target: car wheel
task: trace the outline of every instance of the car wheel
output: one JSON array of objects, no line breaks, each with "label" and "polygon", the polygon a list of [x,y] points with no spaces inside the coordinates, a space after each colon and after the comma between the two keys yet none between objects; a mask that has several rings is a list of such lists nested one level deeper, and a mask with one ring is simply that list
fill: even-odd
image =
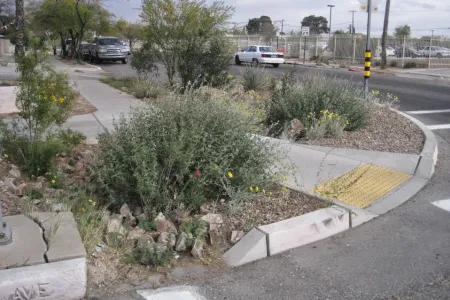
[{"label": "car wheel", "polygon": [[279,65],[277,62],[276,64],[272,64],[272,65],[274,68],[278,68],[279,66]]},{"label": "car wheel", "polygon": [[127,64],[128,60],[129,59],[125,58],[121,60],[122,62],[122,64]]},{"label": "car wheel", "polygon": [[259,63],[258,59],[254,58],[252,61],[253,66],[258,66],[259,64]]},{"label": "car wheel", "polygon": [[235,64],[237,65],[241,65],[242,63],[239,58],[239,56],[235,56]]},{"label": "car wheel", "polygon": [[96,61],[99,65],[101,63],[101,59],[98,57],[98,53],[96,56]]},{"label": "car wheel", "polygon": [[89,54],[89,61],[90,63],[94,63],[94,61],[95,63],[94,58],[90,52]]}]

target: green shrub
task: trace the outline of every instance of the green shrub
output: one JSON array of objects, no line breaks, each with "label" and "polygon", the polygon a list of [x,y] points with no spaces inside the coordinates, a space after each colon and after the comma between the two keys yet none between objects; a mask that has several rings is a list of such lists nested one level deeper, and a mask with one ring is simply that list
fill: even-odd
[{"label": "green shrub", "polygon": [[86,140],[86,136],[80,132],[74,131],[70,129],[62,129],[57,131],[55,135],[57,139],[61,141],[63,145],[65,145],[68,149],[72,149],[77,146],[81,144]]},{"label": "green shrub", "polygon": [[365,99],[363,90],[354,86],[347,80],[334,77],[327,77],[321,73],[317,73],[312,75],[305,77],[301,83],[295,82],[290,75],[282,80],[281,86],[273,93],[272,100],[268,105],[266,123],[272,127],[271,133],[275,135],[279,135],[283,129],[284,124],[296,118],[300,120],[303,124],[308,124],[308,114],[311,113],[318,118],[321,114],[321,111],[327,110],[339,115],[344,119],[350,121],[346,128],[348,130],[355,130],[365,125],[371,117],[372,110],[374,106],[371,100]]},{"label": "green shrub", "polygon": [[4,152],[8,153],[11,159],[27,172],[29,176],[39,176],[51,170],[54,158],[64,147],[61,141],[51,135],[44,136],[53,125],[62,125],[69,116],[76,98],[76,94],[71,87],[67,75],[56,72],[45,64],[39,64],[37,58],[31,55],[26,55],[17,59],[17,69],[20,73],[18,89],[16,100],[16,105],[19,110],[19,118],[14,119],[8,126],[3,123],[0,133],[0,144]]},{"label": "green shrub", "polygon": [[205,221],[199,220],[189,220],[191,221],[186,221],[181,224],[180,227],[180,231],[185,233],[189,235],[189,234],[196,238],[204,238],[207,232],[206,225]]},{"label": "green shrub", "polygon": [[156,231],[157,229],[155,222],[152,220],[144,220],[139,222],[138,227],[146,231]]},{"label": "green shrub", "polygon": [[391,60],[390,63],[390,67],[397,67],[398,63],[398,61],[396,60]]},{"label": "green shrub", "polygon": [[32,200],[39,199],[43,198],[43,195],[41,191],[37,189],[31,188],[33,189],[28,190],[27,193],[28,198]]},{"label": "green shrub", "polygon": [[173,251],[169,249],[165,250],[161,250],[155,249],[153,244],[144,246],[138,247],[134,249],[124,257],[124,262],[128,264],[140,264],[146,266],[151,266],[156,267],[165,265],[169,264],[172,260],[174,256]]},{"label": "green shrub", "polygon": [[311,140],[319,138],[328,137],[336,137],[338,138],[342,136],[345,128],[349,122],[342,117],[338,114],[331,112],[327,110],[321,110],[319,116],[317,116],[313,113],[310,113],[307,118],[308,120],[307,131],[306,136]]},{"label": "green shrub", "polygon": [[407,62],[404,64],[404,68],[417,68],[417,63],[413,61],[409,61],[411,62]]},{"label": "green shrub", "polygon": [[255,91],[263,89],[267,84],[267,73],[264,66],[254,65],[250,65],[245,67],[243,72],[242,73],[242,77],[241,82],[243,86],[246,91],[250,90],[254,90]]},{"label": "green shrub", "polygon": [[[170,93],[163,101],[151,106],[133,111],[128,118],[121,118],[114,125],[115,130],[99,136],[99,148],[98,159],[93,168],[95,180],[116,206],[126,202],[130,205],[144,205],[160,211],[168,210],[182,203],[189,208],[197,209],[209,199],[218,197],[232,197],[235,190],[248,190],[249,185],[261,185],[272,178],[270,168],[281,156],[274,145],[268,141],[251,136],[252,126],[245,115],[238,111],[225,100],[211,95],[206,87],[198,90],[188,90],[184,94]],[[232,173],[232,178],[228,177],[228,172]]]},{"label": "green shrub", "polygon": [[132,90],[132,92],[135,97],[139,99],[156,99],[164,93],[164,88],[160,85],[146,81],[137,80],[136,82],[135,80]]}]

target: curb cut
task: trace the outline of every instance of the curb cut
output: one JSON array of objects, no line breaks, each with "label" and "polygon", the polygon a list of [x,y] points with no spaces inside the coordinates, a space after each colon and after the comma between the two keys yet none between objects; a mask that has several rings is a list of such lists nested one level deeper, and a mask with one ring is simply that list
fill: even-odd
[{"label": "curb cut", "polygon": [[[281,221],[251,229],[243,238],[222,256],[229,267],[236,267],[292,249],[327,238],[351,228],[358,226],[375,218],[404,203],[417,193],[428,183],[434,172],[438,157],[437,140],[432,131],[424,124],[418,120],[398,110],[390,109],[409,119],[421,129],[425,136],[425,141],[413,177],[405,183],[374,202],[368,207],[364,209],[358,208],[341,202],[335,199],[329,199],[301,190],[301,192],[317,198],[319,200],[333,203],[333,206]],[[285,184],[286,187],[299,191],[299,189],[291,187]],[[264,139],[273,140],[269,137],[261,137]],[[282,140],[278,140],[282,144],[287,143]]]}]

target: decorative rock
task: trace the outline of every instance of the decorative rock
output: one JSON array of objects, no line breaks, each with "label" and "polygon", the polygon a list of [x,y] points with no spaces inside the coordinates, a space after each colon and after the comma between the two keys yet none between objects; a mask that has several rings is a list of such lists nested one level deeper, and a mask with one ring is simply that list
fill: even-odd
[{"label": "decorative rock", "polygon": [[242,231],[232,231],[230,241],[233,244],[235,244],[244,237],[244,232]]},{"label": "decorative rock", "polygon": [[24,194],[24,190],[26,187],[26,183],[23,183],[21,184],[16,187],[15,194],[18,196],[23,196]]},{"label": "decorative rock", "polygon": [[200,219],[202,220],[209,224],[222,224],[223,222],[222,216],[219,214],[208,214],[204,216]]},{"label": "decorative rock", "polygon": [[129,207],[126,203],[122,205],[120,209],[120,214],[125,218],[132,215]]},{"label": "decorative rock", "polygon": [[160,219],[156,218],[155,221],[156,227],[158,232],[166,232],[173,233],[177,234],[177,230],[175,226],[171,221],[163,219]]},{"label": "decorative rock", "polygon": [[140,247],[147,246],[155,243],[155,240],[148,234],[144,234],[143,236],[138,239],[137,240],[137,246]]},{"label": "decorative rock", "polygon": [[9,191],[13,193],[15,193],[17,189],[16,185],[14,183],[14,178],[8,178],[4,179],[4,184]]},{"label": "decorative rock", "polygon": [[184,232],[183,232],[178,236],[178,240],[176,242],[175,250],[179,252],[181,252],[186,251],[187,247],[186,245],[187,241],[187,234]]},{"label": "decorative rock", "polygon": [[211,211],[209,210],[210,204],[208,203],[204,203],[204,204],[200,206],[200,212],[203,214],[207,214]]},{"label": "decorative rock", "polygon": [[122,226],[122,216],[120,215],[112,215],[108,221],[107,228],[107,233],[119,233],[123,235],[127,234],[126,233],[126,229]]},{"label": "decorative rock", "polygon": [[155,221],[158,220],[166,220],[165,216],[160,212],[159,214],[158,212],[157,218],[156,216]]},{"label": "decorative rock", "polygon": [[137,219],[139,223],[143,222],[147,220],[147,216],[143,213],[139,215],[138,214]]},{"label": "decorative rock", "polygon": [[12,166],[10,171],[9,171],[8,175],[16,179],[20,179],[21,177],[21,172],[16,168],[18,167],[13,168],[13,166]]},{"label": "decorative rock", "polygon": [[167,232],[161,232],[157,240],[157,242],[164,245],[168,245],[169,241],[169,236],[171,235]]},{"label": "decorative rock", "polygon": [[124,221],[124,225],[129,228],[132,228],[136,226],[138,222],[136,217],[134,217],[130,215],[126,217]]},{"label": "decorative rock", "polygon": [[203,250],[204,244],[203,240],[196,238],[194,242],[194,245],[192,249],[191,253],[195,258],[199,259],[203,258]]},{"label": "decorative rock", "polygon": [[127,234],[127,239],[130,240],[137,240],[142,238],[145,234],[145,230],[142,229],[138,227],[135,227],[133,230],[129,231],[128,236]]},{"label": "decorative rock", "polygon": [[217,229],[213,229],[215,230],[210,230],[209,232],[210,244],[213,245],[218,244],[220,241],[222,237],[221,232]]},{"label": "decorative rock", "polygon": [[168,244],[167,243],[168,247],[172,249],[176,244],[176,235],[174,233],[170,233],[169,235]]},{"label": "decorative rock", "polygon": [[105,239],[108,246],[111,246],[116,247],[120,245],[125,240],[124,235],[118,232],[110,232],[106,234]]}]

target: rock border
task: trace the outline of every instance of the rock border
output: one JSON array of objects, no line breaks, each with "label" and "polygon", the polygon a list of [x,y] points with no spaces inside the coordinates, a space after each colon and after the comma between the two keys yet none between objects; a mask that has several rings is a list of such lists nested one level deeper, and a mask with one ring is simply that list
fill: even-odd
[{"label": "rock border", "polygon": [[[296,217],[251,229],[243,238],[222,256],[229,267],[236,267],[298,247],[321,240],[362,224],[375,218],[404,203],[421,190],[431,178],[434,172],[438,157],[437,141],[433,132],[424,124],[418,120],[402,112],[391,108],[395,112],[409,119],[421,129],[425,136],[425,142],[418,162],[413,177],[408,181],[376,201],[366,209],[357,208],[333,199],[329,199],[307,192],[306,193],[322,201],[333,202],[333,206]],[[295,191],[304,192],[294,188]]]}]

